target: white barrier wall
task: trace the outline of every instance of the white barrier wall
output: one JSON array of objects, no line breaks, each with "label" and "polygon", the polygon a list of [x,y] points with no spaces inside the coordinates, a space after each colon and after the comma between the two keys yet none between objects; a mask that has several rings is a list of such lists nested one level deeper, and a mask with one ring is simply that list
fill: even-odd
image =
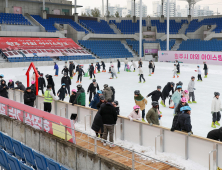
[{"label": "white barrier wall", "polygon": [[[190,136],[186,133],[180,132],[178,131],[172,132],[167,128],[155,125],[151,126],[147,123],[142,122],[138,121],[131,121],[127,118],[119,115],[115,129],[115,138],[116,138],[137,144],[147,147],[155,147],[155,140],[156,142],[156,148],[158,152],[163,152],[172,153],[177,155],[185,159],[189,159],[206,167],[209,167],[209,154],[212,150],[216,150],[218,152],[212,152],[210,162],[211,160],[211,169],[215,169],[217,166],[222,167],[222,142],[212,140],[194,135]],[[72,113],[76,113],[77,115],[78,122],[85,125],[85,119],[86,121],[86,128],[89,129],[97,112],[97,110],[82,106],[76,105],[73,106],[69,103],[64,102],[60,101],[53,101],[52,106],[52,113],[69,119]],[[9,99],[22,103],[23,103],[23,92],[16,90],[9,90]],[[39,109],[44,110],[43,105],[44,96],[37,96],[36,103],[36,107]]]}]

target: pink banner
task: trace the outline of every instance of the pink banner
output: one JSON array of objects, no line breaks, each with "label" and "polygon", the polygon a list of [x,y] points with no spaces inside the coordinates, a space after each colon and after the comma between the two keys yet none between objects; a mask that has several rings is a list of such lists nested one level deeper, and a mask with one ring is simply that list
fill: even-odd
[{"label": "pink banner", "polygon": [[161,62],[173,61],[177,60],[184,63],[201,64],[205,61],[209,64],[218,65],[222,65],[222,52],[217,52],[199,51],[158,51],[158,55],[160,63]]}]

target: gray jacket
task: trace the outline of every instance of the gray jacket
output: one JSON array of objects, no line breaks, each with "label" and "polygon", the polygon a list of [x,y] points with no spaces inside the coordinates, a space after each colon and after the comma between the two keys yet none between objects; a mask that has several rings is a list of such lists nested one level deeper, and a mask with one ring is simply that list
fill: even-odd
[{"label": "gray jacket", "polygon": [[20,81],[17,86],[17,87],[13,88],[15,89],[18,89],[24,91],[27,89],[25,87]]},{"label": "gray jacket", "polygon": [[105,89],[104,87],[103,94],[105,98],[105,100],[108,100],[110,97],[112,99],[113,92],[112,91],[110,88],[111,87],[106,87]]},{"label": "gray jacket", "polygon": [[188,91],[190,92],[194,92],[195,82],[195,81],[190,80],[189,84],[188,85]]}]

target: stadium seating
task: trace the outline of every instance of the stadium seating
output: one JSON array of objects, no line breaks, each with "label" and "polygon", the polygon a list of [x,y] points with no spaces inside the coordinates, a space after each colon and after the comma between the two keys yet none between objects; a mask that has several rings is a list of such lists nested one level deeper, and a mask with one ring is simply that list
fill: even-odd
[{"label": "stadium seating", "polygon": [[0,24],[15,25],[32,25],[22,14],[18,14],[6,13],[0,13]]},{"label": "stadium seating", "polygon": [[[112,23],[116,25],[119,30],[120,30],[122,34],[132,34],[139,33],[139,21],[138,19],[136,23],[132,23],[132,20],[123,20],[119,23],[116,22],[116,20],[110,20],[109,23]],[[142,26],[146,26],[146,21],[144,20],[142,20]]]},{"label": "stadium seating", "polygon": [[102,20],[99,22],[92,20],[80,20],[80,24],[81,24],[88,29],[93,33],[104,34],[115,34],[113,30],[114,29],[111,29],[109,25],[106,21]]},{"label": "stadium seating", "polygon": [[91,56],[93,55],[83,55],[81,56],[59,56],[59,60],[63,61],[72,60],[83,60],[90,59],[94,59],[96,58]]},{"label": "stadium seating", "polygon": [[[170,34],[178,34],[178,32],[181,28],[182,25],[186,23],[188,23],[188,21],[186,20],[181,20],[181,22],[177,22],[174,20],[170,20],[170,24],[169,31]],[[162,23],[158,20],[151,20],[151,24],[152,26],[156,26],[158,34],[159,33],[165,33],[166,35],[167,31],[167,22],[168,21],[164,20],[164,23]]]},{"label": "stadium seating", "polygon": [[100,40],[79,40],[79,43],[88,50],[92,52],[94,54],[103,59],[104,58],[128,58],[133,57],[132,53],[129,52],[121,42],[122,41],[118,41]]},{"label": "stadium seating", "polygon": [[68,170],[68,169],[51,159],[46,157],[42,154],[38,153],[32,149],[18,141],[17,141],[10,137],[0,132],[0,167],[1,167],[7,170],[30,170],[34,169],[43,170]]},{"label": "stadium seating", "polygon": [[182,42],[177,50],[178,51],[222,51],[222,41],[220,40],[215,39],[208,41],[197,39],[189,39],[186,41],[182,41]]},{"label": "stadium seating", "polygon": [[7,59],[9,60],[7,61],[12,62],[28,62],[43,61],[53,61],[53,59],[49,57],[11,57]]}]

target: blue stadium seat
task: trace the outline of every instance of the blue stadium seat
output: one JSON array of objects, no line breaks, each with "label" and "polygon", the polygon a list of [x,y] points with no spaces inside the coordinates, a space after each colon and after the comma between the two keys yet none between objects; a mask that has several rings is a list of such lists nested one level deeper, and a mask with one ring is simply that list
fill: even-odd
[{"label": "blue stadium seat", "polygon": [[31,23],[21,14],[4,13],[0,13],[0,22],[1,24],[14,25],[31,25]]},{"label": "blue stadium seat", "polygon": [[14,154],[15,153],[12,141],[10,137],[3,134],[2,133],[4,141],[6,149],[12,153]]},{"label": "blue stadium seat", "polygon": [[11,156],[8,154],[6,154],[8,159],[9,167],[10,165],[10,170],[21,170],[20,164],[18,160],[19,159],[15,159],[17,158]]},{"label": "blue stadium seat", "polygon": [[26,162],[33,166],[35,169],[37,167],[35,162],[34,155],[32,149],[24,145],[22,145],[24,152],[26,160]]},{"label": "blue stadium seat", "polygon": [[7,170],[11,169],[9,167],[8,161],[7,154],[4,150],[0,149],[0,163],[1,167],[2,167]]},{"label": "blue stadium seat", "polygon": [[34,151],[33,152],[35,159],[37,167],[38,170],[46,170],[48,166],[47,165],[46,158],[42,155]]},{"label": "blue stadium seat", "polygon": [[23,148],[21,143],[13,139],[12,140],[12,141],[15,153],[16,156],[22,159],[22,161],[25,161],[26,163],[26,161]]},{"label": "blue stadium seat", "polygon": [[48,158],[46,158],[46,161],[48,165],[49,170],[60,170],[61,169],[59,164],[52,160]]},{"label": "blue stadium seat", "polygon": [[29,167],[21,162],[19,162],[20,164],[21,170],[33,170],[33,168]]},{"label": "blue stadium seat", "polygon": [[3,137],[3,133],[0,132],[0,148],[5,148],[4,138]]}]

